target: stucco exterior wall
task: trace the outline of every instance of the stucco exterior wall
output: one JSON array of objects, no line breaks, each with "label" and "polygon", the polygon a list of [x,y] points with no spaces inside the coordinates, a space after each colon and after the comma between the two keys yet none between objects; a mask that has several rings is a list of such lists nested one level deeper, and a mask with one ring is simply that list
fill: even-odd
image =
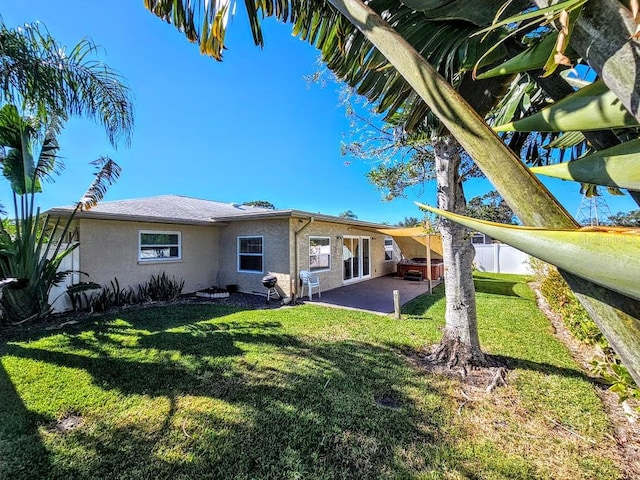
[{"label": "stucco exterior wall", "polygon": [[[185,280],[184,293],[191,292],[214,285],[218,274],[219,258],[219,229],[214,227],[102,220],[80,219],[79,224],[80,248],[80,269],[90,275],[88,280],[107,285],[116,277],[121,287],[129,285],[134,287],[149,280],[152,275],[158,275],[164,272],[169,276]],[[170,231],[181,231],[182,253],[182,260],[143,262],[138,261],[139,230]]]},{"label": "stucco exterior wall", "polygon": [[[366,237],[370,239],[370,253],[371,263],[370,276],[364,279],[374,278],[395,272],[398,259],[394,257],[393,261],[385,261],[384,234],[344,224],[295,218],[270,219],[241,221],[209,226],[200,226],[105,220],[79,219],[80,244],[80,269],[90,275],[89,280],[106,285],[116,277],[122,287],[129,285],[134,287],[149,280],[152,275],[166,274],[185,280],[184,293],[190,293],[213,285],[221,287],[231,284],[236,284],[241,292],[267,294],[261,279],[270,272],[278,277],[278,289],[284,297],[292,295],[292,289],[300,290],[298,275],[300,270],[309,270],[309,237],[326,237],[330,238],[331,266],[329,270],[316,272],[320,278],[322,291],[340,287],[344,284],[342,239],[346,236]],[[172,231],[182,232],[182,260],[143,262],[138,260],[139,230]],[[238,238],[242,236],[259,236],[263,238],[263,272],[238,272]]]},{"label": "stucco exterior wall", "polygon": [[370,241],[370,252],[371,264],[370,277],[364,278],[363,280],[379,277],[395,272],[395,261],[385,261],[384,235],[377,232],[343,224],[316,221],[310,224],[298,236],[299,247],[298,252],[298,270],[309,270],[309,237],[329,237],[331,248],[331,270],[313,272],[319,277],[322,291],[340,287],[344,285],[343,276],[343,258],[342,239],[346,236],[368,237]]},{"label": "stucco exterior wall", "polygon": [[[290,295],[289,281],[290,269],[290,235],[289,218],[279,219],[253,220],[234,222],[220,229],[220,271],[221,287],[230,284],[237,284],[241,292],[251,293],[266,294],[267,290],[262,283],[262,278],[269,273],[278,276],[278,288],[284,296]],[[263,236],[263,272],[238,272],[238,236]]]}]

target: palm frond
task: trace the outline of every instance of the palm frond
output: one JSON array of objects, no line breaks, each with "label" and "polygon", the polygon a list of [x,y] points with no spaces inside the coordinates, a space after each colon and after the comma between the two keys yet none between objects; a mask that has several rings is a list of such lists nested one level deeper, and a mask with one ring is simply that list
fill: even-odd
[{"label": "palm frond", "polygon": [[118,164],[108,157],[101,157],[91,163],[99,169],[95,174],[95,177],[91,184],[78,203],[79,210],[88,210],[94,206],[104,197],[109,186],[113,184],[120,176],[121,170]]},{"label": "palm frond", "polygon": [[93,58],[99,51],[89,39],[82,40],[69,51],[52,37],[43,24],[28,24],[17,29],[10,29],[0,20],[0,76],[3,80],[0,84],[0,101],[16,104],[21,109],[34,110],[36,116],[49,122],[52,117],[66,118],[73,115],[85,116],[94,120],[104,126],[109,140],[115,147],[117,141],[123,139],[128,144],[133,127],[133,108],[131,91],[119,73]]},{"label": "palm frond", "polygon": [[640,230],[634,228],[612,227],[597,228],[552,229],[525,227],[501,224],[474,219],[424,205],[418,204],[420,208],[436,214],[472,229],[486,234],[540,259],[578,276],[635,299],[640,299]]},{"label": "palm frond", "polygon": [[430,20],[441,21],[462,20],[473,24],[480,27],[489,25],[495,22],[497,13],[499,17],[506,16],[510,17],[519,13],[526,8],[530,2],[526,0],[507,1],[503,0],[487,0],[475,3],[472,9],[467,1],[453,0],[401,0],[402,3],[414,10],[420,12]]}]

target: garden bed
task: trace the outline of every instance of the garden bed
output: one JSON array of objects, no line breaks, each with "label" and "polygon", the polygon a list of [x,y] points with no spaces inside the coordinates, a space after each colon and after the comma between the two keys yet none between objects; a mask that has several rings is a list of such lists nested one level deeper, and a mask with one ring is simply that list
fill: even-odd
[{"label": "garden bed", "polygon": [[218,299],[219,298],[228,298],[230,294],[226,289],[222,289],[217,287],[209,287],[209,288],[197,291],[195,295],[199,297]]}]

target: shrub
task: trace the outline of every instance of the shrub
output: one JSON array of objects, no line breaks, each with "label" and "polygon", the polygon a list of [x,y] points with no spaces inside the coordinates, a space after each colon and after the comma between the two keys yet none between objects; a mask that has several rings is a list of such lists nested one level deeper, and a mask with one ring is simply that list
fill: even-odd
[{"label": "shrub", "polygon": [[581,341],[587,344],[596,345],[605,351],[610,350],[608,343],[595,323],[584,309],[562,277],[556,268],[548,268],[546,274],[542,279],[540,286],[541,292],[554,312],[562,316],[564,323],[574,336]]},{"label": "shrub", "polygon": [[172,301],[178,298],[182,292],[184,285],[184,280],[177,281],[175,277],[169,278],[164,271],[161,275],[156,276],[152,276],[150,280],[138,287],[138,296],[141,302],[146,301]]},{"label": "shrub", "polygon": [[610,389],[618,395],[621,401],[631,398],[640,398],[640,389],[634,382],[627,369],[621,363],[619,359],[600,330],[584,309],[574,294],[555,267],[535,262],[533,266],[540,281],[540,290],[552,310],[562,317],[564,323],[575,338],[587,344],[597,346],[601,350],[602,354],[591,361],[591,369],[593,374],[597,375],[606,382],[611,385]]},{"label": "shrub", "polygon": [[[135,289],[129,286],[121,288],[118,279],[114,278],[109,285],[102,287],[96,284],[89,283],[70,286],[67,292],[74,311],[89,310],[95,312],[103,312],[111,308],[144,303],[152,301],[174,301],[181,295],[184,285],[184,280],[178,280],[173,277],[169,278],[164,272],[157,276],[152,276],[150,280],[140,285]],[[88,295],[85,290],[101,288],[100,292]]]},{"label": "shrub", "polygon": [[119,282],[116,277],[110,283],[110,285],[103,288],[100,293],[91,297],[90,304],[91,311],[102,312],[114,307],[121,307],[132,304],[137,303],[137,297],[135,291],[130,287],[120,288]]}]

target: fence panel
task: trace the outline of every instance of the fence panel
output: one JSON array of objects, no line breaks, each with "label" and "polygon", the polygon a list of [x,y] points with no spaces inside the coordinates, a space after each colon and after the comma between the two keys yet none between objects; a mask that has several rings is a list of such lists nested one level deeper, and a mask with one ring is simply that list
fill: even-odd
[{"label": "fence panel", "polygon": [[[79,248],[75,248],[73,252],[65,257],[61,263],[59,271],[71,270],[76,272],[66,277],[64,281],[58,285],[51,288],[49,295],[49,302],[52,306],[54,312],[62,312],[71,310],[71,303],[68,297],[65,293],[68,286],[79,282],[79,258]],[[68,246],[66,245],[62,245],[61,251]]]},{"label": "fence panel", "polygon": [[478,244],[474,245],[476,252],[474,262],[477,269],[481,271],[493,273],[505,273],[529,275],[533,273],[530,263],[530,256],[527,254],[508,245],[499,243],[483,245]]}]

